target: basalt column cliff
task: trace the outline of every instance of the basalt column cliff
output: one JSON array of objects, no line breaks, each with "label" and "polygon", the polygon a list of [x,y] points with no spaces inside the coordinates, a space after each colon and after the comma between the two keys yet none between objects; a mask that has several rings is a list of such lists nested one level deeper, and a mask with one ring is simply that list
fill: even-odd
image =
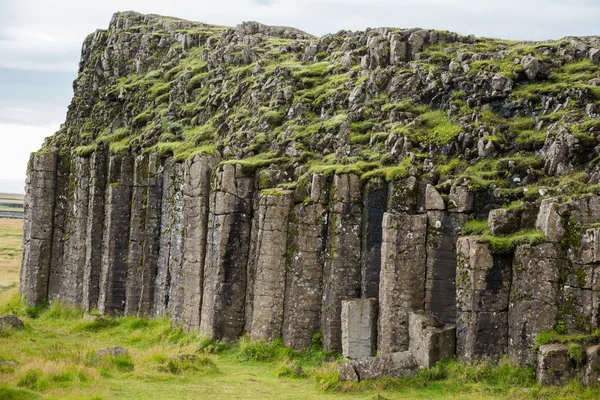
[{"label": "basalt column cliff", "polygon": [[318,38],[294,29],[247,23],[231,28],[125,11],[115,14],[107,30],[98,30],[84,41],[78,76],[65,124],[32,156],[28,170],[21,294],[29,305],[58,301],[107,314],[166,315],[177,325],[219,339],[233,340],[246,332],[254,340],[282,339],[287,346],[305,350],[319,331],[325,348],[352,356],[351,340],[363,338],[359,351],[398,372],[422,361],[425,332],[446,332],[437,346],[469,363],[508,356],[531,366],[547,353],[535,347],[539,333],[594,335],[600,320],[600,38],[567,38],[552,42],[513,42],[478,38],[433,30],[380,28],[359,32],[343,31]]}]

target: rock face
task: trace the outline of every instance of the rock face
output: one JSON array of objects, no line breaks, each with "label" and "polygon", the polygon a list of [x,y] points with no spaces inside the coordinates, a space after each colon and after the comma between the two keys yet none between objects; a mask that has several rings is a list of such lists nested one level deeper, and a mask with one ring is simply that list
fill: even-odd
[{"label": "rock face", "polygon": [[342,325],[342,345],[344,357],[354,359],[369,357],[375,354],[377,323],[377,303],[376,299],[361,299],[357,300],[348,300],[342,302],[342,311],[341,315]]},{"label": "rock face", "polygon": [[[599,38],[582,38],[524,48],[500,41],[429,30],[377,28],[361,32],[344,31],[318,38],[294,29],[249,23],[230,28],[126,11],[115,15],[107,28],[85,38],[74,97],[64,125],[32,156],[28,167],[20,292],[28,306],[57,301],[110,315],[166,316],[176,325],[215,339],[235,340],[244,333],[256,340],[282,339],[285,344],[301,351],[322,340],[324,348],[360,358],[341,371],[350,379],[361,380],[383,375],[407,376],[455,351],[463,362],[496,361],[507,354],[523,365],[537,365],[541,382],[557,381],[548,377],[556,358],[566,376],[572,372],[560,348],[549,348],[537,354],[532,350],[538,334],[551,329],[586,335],[600,327],[600,177],[598,135],[597,78],[587,81],[588,72],[563,78],[567,69],[598,62]],[[586,348],[591,365],[582,376],[588,386],[595,382],[596,353]]]},{"label": "rock face", "polygon": [[456,278],[458,318],[457,323],[457,355],[462,362],[474,363],[483,359],[497,361],[507,352],[508,340],[508,311],[510,288],[512,274],[510,257],[494,255],[489,244],[482,243],[478,237],[463,237],[458,240],[457,247],[458,264]]}]

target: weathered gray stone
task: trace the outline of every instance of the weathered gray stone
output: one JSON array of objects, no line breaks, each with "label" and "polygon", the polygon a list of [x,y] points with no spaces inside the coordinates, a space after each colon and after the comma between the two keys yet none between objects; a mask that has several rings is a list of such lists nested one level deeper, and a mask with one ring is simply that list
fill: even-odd
[{"label": "weathered gray stone", "polygon": [[361,185],[358,175],[335,175],[332,190],[332,215],[327,247],[327,255],[324,272],[324,290],[322,316],[322,322],[323,344],[325,349],[330,350],[341,351],[341,314],[342,300],[360,297],[361,265],[361,228],[362,224],[361,197]]},{"label": "weathered gray stone", "polygon": [[348,362],[346,363],[340,364],[336,367],[340,375],[340,380],[343,381],[351,381],[358,382],[359,378],[357,373],[352,363]]},{"label": "weathered gray stone", "polygon": [[588,56],[591,62],[595,64],[600,65],[600,49],[595,48],[591,48],[588,52]]},{"label": "weathered gray stone", "polygon": [[384,355],[376,357],[365,358],[350,362],[356,372],[359,381],[370,379],[377,379],[385,377],[400,378],[414,376],[417,369],[417,365],[412,353],[409,351],[403,351]]},{"label": "weathered gray stone", "polygon": [[589,194],[581,196],[575,196],[571,198],[568,204],[570,215],[575,222],[579,225],[588,225],[598,223],[600,223],[600,197],[593,194]]},{"label": "weathered gray stone", "polygon": [[23,321],[19,319],[16,315],[7,315],[9,316],[4,316],[0,317],[0,328],[1,328],[24,329],[24,325]]},{"label": "weathered gray stone", "polygon": [[588,387],[597,387],[600,383],[600,345],[594,345],[596,346],[591,346],[586,349],[586,356],[587,362],[583,368],[581,372],[581,382],[583,386]]},{"label": "weathered gray stone", "polygon": [[461,186],[453,185],[450,190],[449,198],[448,211],[452,212],[456,212],[460,213],[472,211],[474,198],[472,193],[469,190],[467,186]]},{"label": "weathered gray stone", "polygon": [[85,243],[86,251],[84,270],[83,276],[82,305],[85,310],[89,311],[97,307],[99,292],[99,285],[103,259],[103,245],[106,189],[108,170],[108,159],[105,152],[97,150],[92,157],[90,167],[88,217]]},{"label": "weathered gray stone", "polygon": [[558,199],[553,198],[550,198],[542,200],[536,223],[536,228],[544,232],[546,239],[555,242],[560,241],[564,236],[565,232],[563,220],[559,212]]},{"label": "weathered gray stone", "polygon": [[159,251],[160,217],[160,205],[162,194],[162,182],[158,175],[158,160],[156,154],[139,156],[136,158],[134,168],[134,183],[132,197],[132,204],[127,273],[125,312],[129,314],[142,315],[148,315],[152,313],[154,304],[154,284],[156,276]]},{"label": "weathered gray stone", "polygon": [[284,344],[297,350],[305,350],[311,345],[313,336],[320,328],[322,298],[323,290],[323,270],[325,247],[327,231],[327,211],[324,205],[317,203],[301,204],[295,207],[290,217],[288,233],[287,281],[286,285],[283,333],[282,334]]},{"label": "weathered gray stone", "polygon": [[98,307],[100,313],[105,314],[120,313],[124,311],[125,304],[126,274],[128,252],[133,171],[133,159],[128,156],[112,156],[109,161],[109,169],[107,185],[108,190],[105,211],[105,225],[103,244],[104,248],[103,255],[103,261],[100,279]]},{"label": "weathered gray stone", "polygon": [[[175,325],[181,324],[181,315],[183,308],[184,297],[183,270],[183,233],[184,229],[183,220],[183,213],[184,203],[183,194],[184,182],[183,163],[174,163],[174,178],[173,183],[174,189],[173,198],[169,199],[173,204],[172,224],[170,231],[170,245],[168,266],[170,275],[167,311],[171,316]],[[165,201],[163,196],[163,202]]]},{"label": "weathered gray stone", "polygon": [[122,347],[116,346],[111,346],[113,347],[103,348],[98,350],[95,357],[99,358],[108,357],[108,356],[115,357],[124,356],[128,355],[128,350]]},{"label": "weathered gray stone", "polygon": [[390,182],[388,194],[388,206],[387,211],[389,212],[414,214],[417,210],[418,188],[418,180],[414,177],[410,177],[403,180]]},{"label": "weathered gray stone", "polygon": [[408,48],[407,44],[404,40],[400,35],[395,34],[391,36],[390,45],[390,64],[394,65],[399,62],[403,62],[407,60],[408,53],[407,55]]},{"label": "weathered gray stone", "polygon": [[74,162],[75,167],[71,177],[73,184],[73,196],[69,204],[68,215],[65,230],[66,235],[64,247],[64,264],[62,268],[62,286],[59,293],[55,293],[55,298],[74,306],[80,306],[83,299],[84,273],[86,258],[86,243],[88,216],[90,172],[90,158],[77,157]]},{"label": "weathered gray stone", "polygon": [[447,323],[456,323],[456,311],[456,243],[458,231],[469,218],[468,214],[456,213],[448,213],[444,211],[429,211],[427,214],[428,218],[427,231],[427,244],[426,248],[427,262],[425,289],[425,302],[424,309]]},{"label": "weathered gray stone", "polygon": [[362,248],[362,265],[361,272],[362,276],[361,297],[366,298],[378,298],[381,261],[382,225],[383,215],[387,208],[388,192],[388,187],[385,181],[381,179],[368,182],[365,186],[363,201]]},{"label": "weathered gray stone", "polygon": [[521,214],[520,210],[514,209],[507,209],[502,208],[491,210],[488,217],[488,227],[493,235],[505,235],[516,232],[522,227],[520,226],[521,220]]},{"label": "weathered gray stone", "polygon": [[521,65],[523,69],[529,80],[535,80],[536,77],[539,71],[539,61],[537,58],[530,55],[526,55],[528,56],[523,57],[521,61]]},{"label": "weathered gray stone", "polygon": [[378,350],[379,354],[387,354],[408,349],[408,316],[409,312],[423,309],[425,292],[424,288],[426,273],[426,241],[427,215],[400,215],[385,213],[383,221],[383,239],[379,297]]},{"label": "weathered gray stone", "polygon": [[65,277],[68,273],[65,268],[65,245],[69,243],[70,228],[69,223],[72,219],[71,210],[73,206],[74,193],[76,185],[75,182],[75,157],[67,151],[62,151],[58,153],[56,179],[56,189],[54,209],[52,249],[49,276],[47,284],[48,296],[47,300],[52,301],[62,301],[61,297],[66,293],[64,285]]},{"label": "weathered gray stone", "polygon": [[183,227],[183,166],[170,158],[164,162],[162,178],[161,221],[161,226],[159,238],[159,250],[156,271],[154,299],[154,314],[159,316],[169,314],[173,317],[174,322],[178,323],[183,303],[182,267],[183,261],[183,239],[182,235]]},{"label": "weathered gray stone", "polygon": [[293,192],[267,189],[260,196],[257,248],[256,271],[254,295],[254,304],[252,321],[251,338],[260,341],[269,341],[281,337],[284,314],[284,303],[286,276],[286,258],[289,215],[293,204]]},{"label": "weathered gray stone", "polygon": [[184,169],[184,210],[183,218],[184,230],[183,275],[184,299],[181,322],[185,329],[199,329],[202,303],[202,297],[204,285],[204,269],[208,228],[210,189],[210,175],[216,160],[212,157],[205,157],[197,156],[192,160],[187,160]]},{"label": "weathered gray stone", "polygon": [[508,318],[509,339],[508,354],[521,364],[532,365],[536,364],[537,358],[533,351],[536,336],[540,333],[553,328],[557,321],[559,313],[560,285],[560,277],[565,268],[565,262],[564,253],[558,244],[545,243],[537,245],[522,245],[517,247],[513,261],[513,271]]},{"label": "weathered gray stone", "polygon": [[342,347],[344,357],[351,359],[369,357],[374,356],[377,339],[377,299],[369,298],[371,299],[360,299],[346,300],[342,301],[342,312],[341,316],[342,324]]},{"label": "weathered gray stone", "polygon": [[409,316],[409,350],[413,355],[417,364],[421,368],[428,368],[433,366],[439,361],[443,359],[454,355],[456,350],[456,326],[453,324],[445,324],[433,316],[420,313],[410,313]]},{"label": "weathered gray stone", "polygon": [[426,187],[425,198],[425,210],[445,210],[445,204],[443,199],[434,186],[428,183]]},{"label": "weathered gray stone", "polygon": [[24,201],[25,206],[24,217],[23,250],[23,255],[20,282],[20,294],[29,306],[34,306],[47,300],[47,296],[53,234],[54,201],[56,190],[57,152],[47,152],[49,153],[32,154],[28,167],[26,194]]},{"label": "weathered gray stone", "polygon": [[493,361],[498,361],[502,355],[506,353],[508,337],[508,310],[510,286],[512,277],[512,268],[510,256],[492,254],[490,245],[481,241],[479,237],[462,237],[457,240],[457,272],[456,281],[458,318],[457,319],[457,356],[462,362],[473,363],[485,359]]},{"label": "weathered gray stone", "polygon": [[538,360],[536,376],[539,384],[546,385],[556,385],[563,384],[574,378],[577,374],[579,369],[575,361],[570,358],[568,354],[568,345],[564,344],[549,344],[540,346],[538,354]]},{"label": "weathered gray stone", "polygon": [[236,339],[244,328],[246,286],[248,255],[252,212],[253,178],[243,172],[241,165],[226,164],[213,172],[209,210],[209,222],[204,273],[204,286],[200,327],[200,332],[208,336],[221,339]]}]

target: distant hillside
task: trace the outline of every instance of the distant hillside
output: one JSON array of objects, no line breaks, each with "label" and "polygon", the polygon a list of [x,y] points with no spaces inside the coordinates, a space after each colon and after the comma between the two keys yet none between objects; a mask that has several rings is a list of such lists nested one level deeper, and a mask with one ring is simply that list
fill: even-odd
[{"label": "distant hillside", "polygon": [[24,196],[20,194],[4,194],[0,193],[0,218],[14,218],[23,219],[23,206]]}]

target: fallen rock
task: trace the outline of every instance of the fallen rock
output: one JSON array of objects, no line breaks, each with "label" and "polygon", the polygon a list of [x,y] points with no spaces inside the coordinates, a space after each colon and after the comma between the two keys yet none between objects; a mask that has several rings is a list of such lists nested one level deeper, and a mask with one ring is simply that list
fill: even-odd
[{"label": "fallen rock", "polygon": [[410,339],[409,344],[409,348],[413,355],[417,364],[421,368],[428,368],[434,365],[439,361],[455,354],[456,344],[456,326],[442,323],[436,316],[419,313],[409,313],[409,333]]},{"label": "fallen rock", "polygon": [[128,350],[122,347],[116,346],[112,346],[114,347],[103,348],[97,351],[96,356],[96,357],[101,358],[109,356],[115,357],[127,355],[128,354]]},{"label": "fallen rock", "polygon": [[0,360],[0,368],[5,367],[11,368],[15,368],[20,364],[16,362],[9,360]]},{"label": "fallen rock", "polygon": [[540,347],[538,355],[537,376],[538,383],[545,385],[556,385],[563,384],[574,378],[579,370],[576,362],[571,359],[568,354],[568,345],[564,344],[548,344]]},{"label": "fallen rock", "polygon": [[25,328],[23,321],[18,318],[17,316],[13,315],[10,315],[6,316],[0,317],[0,328],[4,328],[23,329]]},{"label": "fallen rock", "polygon": [[347,362],[349,363],[344,363],[337,366],[337,371],[339,372],[341,381],[351,381],[358,382],[359,378],[357,372],[352,364],[353,363]]}]

